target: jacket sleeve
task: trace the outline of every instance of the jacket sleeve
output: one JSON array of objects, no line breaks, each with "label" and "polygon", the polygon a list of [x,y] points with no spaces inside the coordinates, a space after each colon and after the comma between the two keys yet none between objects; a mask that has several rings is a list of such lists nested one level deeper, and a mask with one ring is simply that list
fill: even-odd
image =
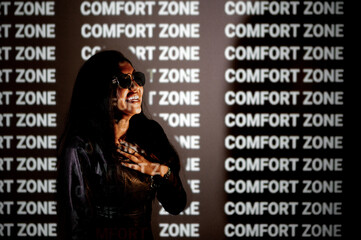
[{"label": "jacket sleeve", "polygon": [[180,168],[180,162],[179,157],[177,153],[169,141],[164,131],[160,125],[156,122],[157,133],[158,131],[156,139],[157,144],[160,148],[160,153],[159,157],[161,161],[171,169],[170,175],[167,178],[163,177],[154,178],[154,181],[156,181],[157,189],[157,198],[167,212],[171,214],[176,215],[183,211],[186,205],[187,201],[186,193],[183,187],[181,180],[179,176]]},{"label": "jacket sleeve", "polygon": [[57,188],[58,196],[58,211],[60,222],[60,235],[64,235],[64,239],[90,239],[89,229],[91,229],[91,209],[86,194],[86,186],[84,181],[81,163],[89,161],[85,154],[80,154],[83,152],[76,147],[72,148],[68,148],[64,151],[63,155],[59,160],[60,161],[58,172]]},{"label": "jacket sleeve", "polygon": [[178,173],[176,173],[171,170],[171,174],[169,175],[168,179],[161,179],[157,180],[160,181],[159,186],[157,190],[157,198],[164,208],[165,210],[171,214],[176,215],[183,211],[186,205],[187,200],[185,191],[183,187],[180,179]]}]

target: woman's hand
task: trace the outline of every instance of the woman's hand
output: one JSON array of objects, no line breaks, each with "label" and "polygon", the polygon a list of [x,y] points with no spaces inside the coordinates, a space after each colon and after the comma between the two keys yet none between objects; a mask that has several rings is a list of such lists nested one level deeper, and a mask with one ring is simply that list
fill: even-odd
[{"label": "woman's hand", "polygon": [[[162,177],[166,174],[168,170],[168,166],[159,163],[148,161],[144,155],[139,153],[140,152],[144,153],[144,151],[139,148],[139,146],[122,141],[121,141],[119,146],[117,150],[120,154],[132,161],[134,163],[122,162],[120,163],[124,166],[138,171],[151,176],[157,175],[161,175]],[[159,160],[153,155],[152,154],[151,158],[157,161]]]}]

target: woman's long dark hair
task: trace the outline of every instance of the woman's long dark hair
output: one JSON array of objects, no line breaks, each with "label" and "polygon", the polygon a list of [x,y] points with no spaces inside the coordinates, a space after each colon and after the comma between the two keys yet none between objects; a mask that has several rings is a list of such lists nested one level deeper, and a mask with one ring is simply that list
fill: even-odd
[{"label": "woman's long dark hair", "polygon": [[75,136],[79,136],[91,143],[96,142],[106,153],[110,146],[114,145],[114,112],[112,104],[112,92],[114,88],[112,85],[112,78],[119,70],[119,63],[125,61],[131,63],[123,54],[117,51],[109,50],[100,52],[94,55],[83,64],[78,73],[74,86],[68,114],[63,135],[60,137],[58,151],[61,156],[64,146]]}]

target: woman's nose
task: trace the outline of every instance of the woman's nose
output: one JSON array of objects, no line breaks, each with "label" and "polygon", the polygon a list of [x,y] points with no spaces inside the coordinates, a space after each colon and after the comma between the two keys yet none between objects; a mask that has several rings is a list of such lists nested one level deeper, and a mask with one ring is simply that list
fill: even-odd
[{"label": "woman's nose", "polygon": [[129,90],[133,91],[137,91],[139,89],[139,85],[136,83],[134,79],[132,79],[131,84],[129,88]]}]

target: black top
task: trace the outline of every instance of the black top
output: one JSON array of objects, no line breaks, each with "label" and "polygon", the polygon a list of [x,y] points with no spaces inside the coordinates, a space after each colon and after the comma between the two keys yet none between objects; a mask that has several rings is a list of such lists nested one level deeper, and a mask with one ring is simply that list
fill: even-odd
[{"label": "black top", "polygon": [[153,239],[151,227],[151,215],[152,201],[156,196],[166,211],[172,214],[178,214],[184,209],[186,202],[186,195],[179,177],[179,161],[178,156],[170,144],[163,130],[159,124],[151,120],[147,120],[146,124],[139,125],[133,123],[137,128],[130,128],[127,133],[126,141],[137,144],[141,148],[145,150],[147,155],[154,154],[162,164],[166,164],[172,169],[168,179],[161,179],[161,183],[153,184],[151,177],[135,170],[122,166],[118,157],[114,157],[114,154],[104,154],[101,148],[98,144],[76,136],[67,144],[61,158],[58,173],[58,211],[63,221],[59,225],[61,231],[59,235],[64,235],[66,239]]}]

